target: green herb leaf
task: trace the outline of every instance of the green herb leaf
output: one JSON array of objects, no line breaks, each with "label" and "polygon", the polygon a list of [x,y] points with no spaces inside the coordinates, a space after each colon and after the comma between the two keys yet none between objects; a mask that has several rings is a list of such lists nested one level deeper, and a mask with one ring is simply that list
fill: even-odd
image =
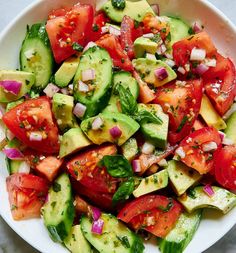
[{"label": "green herb leaf", "polygon": [[105,166],[107,170],[108,173],[112,176],[116,178],[123,178],[131,176],[133,176],[133,171],[131,166],[129,162],[125,157],[121,155],[117,155],[111,156],[107,155],[109,156],[104,156],[102,160],[101,159],[100,164]]},{"label": "green herb leaf", "polygon": [[182,129],[186,123],[188,119],[189,118],[185,115],[180,124],[178,128],[177,129],[177,133],[179,133]]},{"label": "green herb leaf", "polygon": [[82,52],[84,48],[82,48],[84,47],[79,44],[80,43],[74,42],[72,46],[73,50],[75,50],[79,52]]},{"label": "green herb leaf", "polygon": [[194,189],[189,189],[187,192],[187,194],[190,198],[195,199],[196,199],[196,193]]},{"label": "green herb leaf", "polygon": [[147,123],[153,123],[161,125],[163,122],[159,117],[152,113],[146,110],[143,110],[139,112],[134,116],[132,117],[141,124],[141,125]]},{"label": "green herb leaf", "polygon": [[166,207],[162,206],[158,206],[158,210],[159,209],[164,212],[168,212],[173,206],[173,202],[171,198],[170,197],[168,205]]},{"label": "green herb leaf", "polygon": [[122,202],[128,199],[131,194],[133,193],[134,189],[135,181],[134,183],[134,178],[131,177],[126,181],[121,184],[118,189],[113,196],[112,201],[113,205],[115,205],[119,202]]},{"label": "green herb leaf", "polygon": [[56,192],[62,191],[61,190],[61,185],[56,182],[54,182],[52,188],[53,186],[53,191]]},{"label": "green herb leaf", "polygon": [[125,248],[130,248],[130,244],[127,236],[116,236],[117,238],[122,244]]},{"label": "green herb leaf", "polygon": [[195,33],[192,27],[190,27],[188,31],[189,35],[194,35]]},{"label": "green herb leaf", "polygon": [[111,3],[112,1],[112,5],[115,9],[122,10],[124,9],[126,5],[126,1],[124,0],[112,0]]}]

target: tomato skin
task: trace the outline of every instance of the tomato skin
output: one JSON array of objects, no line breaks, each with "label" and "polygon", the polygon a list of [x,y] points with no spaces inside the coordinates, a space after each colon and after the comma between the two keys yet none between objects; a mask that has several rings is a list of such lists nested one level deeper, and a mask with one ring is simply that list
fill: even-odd
[{"label": "tomato skin", "polygon": [[219,149],[219,151],[215,153],[214,157],[214,161],[215,175],[217,182],[225,188],[229,189],[230,190],[236,190],[236,145],[232,145],[230,146],[226,146],[221,149]]},{"label": "tomato skin", "polygon": [[29,174],[17,173],[10,176],[6,179],[7,189],[9,196],[9,200],[11,208],[12,215],[14,220],[20,220],[40,217],[40,211],[43,204],[45,200],[49,187],[47,181],[39,177]]},{"label": "tomato skin", "polygon": [[99,14],[95,16],[93,22],[92,29],[89,35],[89,41],[97,41],[100,37],[104,36],[102,34],[102,30],[101,28],[106,25],[105,24],[109,22],[109,20],[104,13],[99,13]]},{"label": "tomato skin", "polygon": [[189,61],[191,52],[194,47],[201,49],[205,49],[206,51],[206,56],[211,58],[212,57],[217,53],[217,51],[211,39],[208,34],[204,31],[197,34],[189,36],[189,37],[177,42],[173,45],[173,54],[174,60],[177,66],[185,66]]},{"label": "tomato skin", "polygon": [[61,14],[56,14],[54,19],[53,15],[49,17],[52,18],[47,21],[46,28],[52,49],[56,63],[60,63],[77,52],[72,49],[73,43],[77,43],[81,45],[81,46],[85,46],[87,42],[88,34],[92,29],[93,15],[93,7],[90,5],[83,5],[77,4],[68,11],[66,13],[64,16],[60,16],[63,14],[63,11],[59,12]]},{"label": "tomato skin", "polygon": [[232,61],[228,58],[224,57],[218,53],[216,55],[217,66],[213,68],[210,68],[203,76],[206,92],[207,95],[210,99],[214,106],[222,117],[229,109],[233,103],[236,94],[236,90],[235,67]]},{"label": "tomato skin", "polygon": [[[39,97],[41,98],[27,100],[4,114],[3,121],[9,130],[20,140],[26,145],[31,148],[35,150],[41,151],[42,153],[53,154],[59,152],[59,140],[58,129],[56,125],[53,120],[50,101],[47,97]],[[43,137],[42,141],[30,141],[29,136],[31,132],[35,132],[40,133]]]},{"label": "tomato skin", "polygon": [[168,139],[171,144],[175,144],[180,141],[189,134],[196,119],[198,115],[200,110],[203,93],[203,85],[202,80],[198,79],[194,80],[190,80],[185,82],[187,83],[183,86],[179,86],[177,82],[172,82],[157,90],[156,97],[154,103],[160,104],[165,112],[169,115],[170,123],[169,131],[168,135]]},{"label": "tomato skin", "polygon": [[101,147],[95,148],[88,151],[82,153],[78,155],[70,161],[68,162],[66,166],[70,174],[78,181],[85,186],[92,189],[96,189],[97,192],[106,193],[115,193],[117,186],[117,179],[110,176],[107,172],[105,167],[101,168],[98,165],[99,161],[106,155],[114,155],[117,151],[116,146],[111,144],[112,145],[108,145]]},{"label": "tomato skin", "polygon": [[102,37],[97,41],[96,42],[97,45],[107,50],[111,57],[113,61],[114,66],[115,66],[127,71],[133,71],[134,68],[133,67],[132,63],[129,58],[126,52],[124,52],[117,37],[111,34],[107,34]]},{"label": "tomato skin", "polygon": [[221,146],[221,138],[218,132],[215,128],[211,127],[205,127],[203,128],[198,130],[194,132],[189,135],[180,143],[179,148],[182,148],[185,154],[185,157],[179,159],[183,162],[188,166],[196,170],[201,174],[205,174],[209,172],[213,169],[214,165],[213,154],[208,152],[204,152],[202,149],[202,145],[206,143],[212,142],[216,143],[218,148],[222,147]]}]

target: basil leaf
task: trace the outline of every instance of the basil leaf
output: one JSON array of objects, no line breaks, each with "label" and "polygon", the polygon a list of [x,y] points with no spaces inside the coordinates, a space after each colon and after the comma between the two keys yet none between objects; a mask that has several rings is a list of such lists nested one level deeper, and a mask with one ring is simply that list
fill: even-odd
[{"label": "basil leaf", "polygon": [[186,123],[188,119],[189,118],[185,115],[180,124],[179,127],[178,127],[176,132],[179,133],[182,129]]},{"label": "basil leaf", "polygon": [[130,248],[130,244],[127,236],[116,236],[117,238],[122,244],[125,248]]},{"label": "basil leaf", "polygon": [[115,205],[119,202],[122,202],[128,199],[131,194],[133,193],[134,189],[134,184],[135,186],[134,180],[133,178],[129,178],[127,181],[123,182],[113,196],[112,201],[113,205]]},{"label": "basil leaf", "polygon": [[141,125],[147,123],[153,123],[161,125],[163,122],[159,117],[152,113],[148,111],[144,110],[143,110],[139,112],[133,117],[133,118],[141,124]]},{"label": "basil leaf", "polygon": [[124,0],[112,0],[112,5],[115,9],[122,10],[124,9],[126,5],[126,1]]},{"label": "basil leaf", "polygon": [[121,155],[116,155],[112,156],[106,155],[108,156],[104,156],[102,160],[100,161],[100,165],[102,165],[106,167],[107,171],[112,177],[119,178],[123,178],[131,176],[133,176],[133,171],[132,167],[129,162],[125,157]]}]

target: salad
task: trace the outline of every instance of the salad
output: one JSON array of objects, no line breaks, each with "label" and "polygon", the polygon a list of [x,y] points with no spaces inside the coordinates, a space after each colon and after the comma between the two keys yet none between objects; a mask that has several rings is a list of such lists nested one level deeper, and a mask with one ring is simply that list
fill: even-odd
[{"label": "salad", "polygon": [[21,45],[19,70],[0,70],[0,112],[1,120],[0,147],[5,155],[9,173],[6,182],[12,216],[15,221],[42,217],[52,241],[63,244],[71,253],[101,252],[106,253],[143,253],[145,248],[145,241],[153,237],[162,253],[180,253],[184,251],[198,229],[205,208],[214,208],[226,215],[236,204],[236,112],[236,88],[234,63],[219,52],[210,36],[199,21],[189,24],[179,17],[171,16],[160,16],[159,5],[149,5],[147,1],[108,0],[97,10],[90,4],[78,4],[51,10],[45,22],[28,25],[25,38]]}]

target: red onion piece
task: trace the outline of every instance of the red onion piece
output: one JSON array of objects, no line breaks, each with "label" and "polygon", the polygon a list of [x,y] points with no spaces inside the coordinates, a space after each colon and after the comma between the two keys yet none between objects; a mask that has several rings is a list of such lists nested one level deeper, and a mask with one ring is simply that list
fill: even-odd
[{"label": "red onion piece", "polygon": [[206,57],[206,50],[204,49],[199,49],[195,47],[194,47],[191,52],[190,59],[192,61],[203,61]]},{"label": "red onion piece", "polygon": [[215,194],[215,193],[211,185],[208,184],[204,186],[203,189],[206,194],[211,197]]},{"label": "red onion piece", "polygon": [[168,77],[168,73],[166,69],[163,67],[159,67],[161,68],[157,68],[154,72],[156,78],[160,81],[162,81]]},{"label": "red onion piece", "polygon": [[101,235],[103,230],[104,222],[102,219],[98,219],[97,221],[93,221],[91,232],[97,234]]},{"label": "red onion piece", "polygon": [[84,82],[88,81],[96,79],[95,78],[95,70],[93,69],[88,69],[83,71],[82,72],[82,81]]},{"label": "red onion piece", "polygon": [[132,163],[132,167],[134,172],[141,172],[141,164],[140,160],[133,160]]},{"label": "red onion piece", "polygon": [[60,88],[55,85],[51,83],[49,83],[43,91],[49,98],[52,98],[54,95],[55,94],[60,91]]},{"label": "red onion piece", "polygon": [[8,92],[9,92],[15,95],[18,95],[22,86],[22,82],[18,82],[13,80],[2,80],[4,81],[0,81],[0,86],[2,86],[5,91]]},{"label": "red onion piece", "polygon": [[151,5],[151,7],[154,12],[157,16],[160,16],[160,8],[158,4],[155,4]]},{"label": "red onion piece", "polygon": [[101,212],[100,209],[99,209],[95,207],[90,208],[92,209],[92,217],[94,221],[98,221],[101,216]]},{"label": "red onion piece", "polygon": [[102,119],[99,117],[98,117],[93,121],[92,126],[92,130],[98,130],[102,127],[104,123]]},{"label": "red onion piece", "polygon": [[109,130],[110,135],[115,139],[120,137],[122,134],[122,132],[118,126],[116,126],[112,128]]},{"label": "red onion piece", "polygon": [[101,33],[104,34],[109,32],[109,26],[103,26],[101,29]]},{"label": "red onion piece", "polygon": [[154,36],[154,34],[152,33],[149,33],[145,34],[141,37],[148,38],[153,38]]},{"label": "red onion piece", "polygon": [[194,32],[194,33],[198,33],[202,31],[202,26],[199,22],[195,21],[192,26],[192,28]]},{"label": "red onion piece", "polygon": [[142,152],[143,154],[147,154],[148,155],[153,153],[155,149],[155,146],[152,144],[148,142],[145,142],[142,147]]},{"label": "red onion piece", "polygon": [[209,67],[202,63],[198,65],[195,70],[197,74],[202,75],[209,70]]},{"label": "red onion piece", "polygon": [[218,132],[220,136],[222,142],[225,137],[225,134],[223,132],[219,131]]},{"label": "red onion piece", "polygon": [[3,150],[3,152],[9,159],[14,160],[22,160],[24,156],[23,155],[19,150],[15,148],[11,148],[5,147]]},{"label": "red onion piece", "polygon": [[83,117],[86,111],[87,107],[84,105],[80,103],[77,103],[74,108],[73,111],[74,115],[79,118]]},{"label": "red onion piece", "polygon": [[157,60],[154,54],[146,53],[146,58],[152,60],[156,61]]},{"label": "red onion piece", "polygon": [[121,33],[120,29],[117,28],[111,25],[109,25],[109,33],[115,35],[116,36],[120,36],[121,34]]},{"label": "red onion piece", "polygon": [[87,93],[89,90],[89,86],[81,81],[79,81],[78,90],[81,92]]},{"label": "red onion piece", "polygon": [[41,133],[35,132],[31,132],[29,137],[30,141],[42,141],[43,139],[43,137]]},{"label": "red onion piece", "polygon": [[61,88],[60,90],[62,94],[67,95],[69,95],[69,92],[67,88]]}]

